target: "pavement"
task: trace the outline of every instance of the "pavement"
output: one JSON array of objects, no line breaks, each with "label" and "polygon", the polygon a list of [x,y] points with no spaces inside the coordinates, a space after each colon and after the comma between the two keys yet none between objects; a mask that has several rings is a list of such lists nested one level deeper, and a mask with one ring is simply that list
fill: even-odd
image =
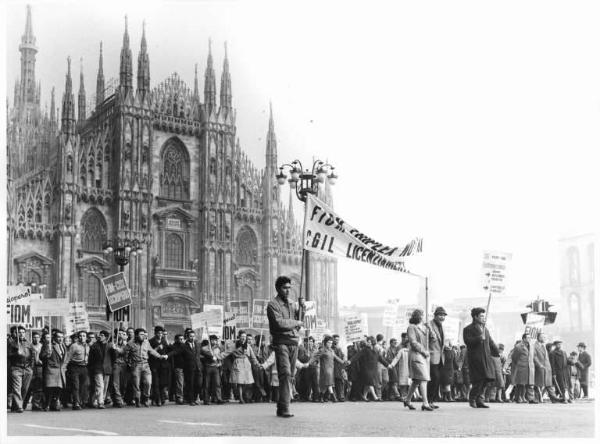
[{"label": "pavement", "polygon": [[87,409],[75,412],[69,409],[58,412],[41,412],[7,413],[8,436],[106,436],[206,437],[247,436],[326,437],[481,437],[567,437],[590,438],[594,436],[594,401],[582,400],[572,404],[490,404],[491,409],[472,409],[465,403],[439,403],[440,408],[433,412],[417,410],[411,412],[399,402],[300,403],[292,403],[293,419],[275,417],[275,404],[235,404],[196,406],[168,404],[162,407]]}]

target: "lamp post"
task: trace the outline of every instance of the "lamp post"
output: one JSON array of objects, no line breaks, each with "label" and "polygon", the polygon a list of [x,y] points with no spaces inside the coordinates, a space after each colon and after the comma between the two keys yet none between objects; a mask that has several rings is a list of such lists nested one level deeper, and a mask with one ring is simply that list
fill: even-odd
[{"label": "lamp post", "polygon": [[[124,272],[125,266],[129,264],[131,258],[142,254],[143,250],[141,242],[137,240],[129,241],[127,240],[123,241],[116,239],[114,248],[111,241],[106,242],[103,247],[103,251],[105,255],[112,255],[114,261],[119,267],[119,272]],[[141,307],[138,307],[138,312],[141,312]],[[133,313],[131,313],[131,317],[133,320]]]},{"label": "lamp post", "polygon": [[[318,160],[314,161],[311,170],[303,168],[302,164],[299,160],[295,160],[289,164],[284,164],[279,167],[279,172],[276,176],[279,185],[283,186],[287,181],[296,194],[297,198],[304,203],[304,213],[303,236],[304,236],[306,221],[306,201],[308,194],[317,195],[320,184],[324,184],[326,179],[330,185],[334,185],[338,177],[334,171],[335,167],[328,163]],[[302,258],[300,290],[299,298],[303,298],[302,291],[303,276],[304,275],[306,300],[310,300],[310,294],[309,259],[309,255],[302,244]],[[289,172],[290,177],[286,174],[285,169]]]}]

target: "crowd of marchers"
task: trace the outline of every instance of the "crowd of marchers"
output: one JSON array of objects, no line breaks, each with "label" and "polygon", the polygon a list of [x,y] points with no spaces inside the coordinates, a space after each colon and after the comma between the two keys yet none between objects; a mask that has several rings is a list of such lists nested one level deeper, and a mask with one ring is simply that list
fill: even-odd
[{"label": "crowd of marchers", "polygon": [[[172,339],[162,327],[156,326],[152,338],[143,328],[93,332],[81,331],[70,336],[57,329],[28,332],[24,327],[13,327],[8,338],[8,408],[14,412],[22,412],[30,405],[33,411],[56,411],[69,407],[73,409],[134,406],[138,407],[163,406],[169,402],[192,405],[233,402],[278,402],[279,381],[274,349],[263,337],[255,337],[240,330],[236,341],[221,341],[216,335],[200,341],[190,328]],[[292,400],[297,402],[402,401],[407,408],[414,410],[413,401],[422,402],[422,410],[435,411],[438,402],[469,401],[472,407],[487,407],[486,402],[540,403],[545,401],[569,403],[578,397],[588,398],[589,371],[592,361],[584,343],[579,343],[577,352],[566,353],[559,338],[551,342],[543,332],[533,339],[526,334],[508,352],[502,344],[495,345],[486,328],[475,321],[484,318],[483,309],[472,311],[474,322],[463,331],[465,345],[457,346],[444,336],[443,323],[447,313],[439,306],[432,321],[424,323],[422,310],[415,310],[407,330],[401,337],[387,340],[383,335],[369,336],[342,349],[338,335],[326,336],[318,343],[311,337],[300,339],[291,390]]]}]

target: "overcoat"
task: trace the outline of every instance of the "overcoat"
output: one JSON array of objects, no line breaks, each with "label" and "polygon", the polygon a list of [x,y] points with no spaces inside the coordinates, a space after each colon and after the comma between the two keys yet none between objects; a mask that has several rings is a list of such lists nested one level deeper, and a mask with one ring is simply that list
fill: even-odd
[{"label": "overcoat", "polygon": [[463,339],[467,349],[467,358],[470,382],[475,383],[484,381],[491,382],[495,380],[495,367],[491,356],[499,357],[499,351],[495,343],[492,339],[487,328],[483,331],[479,324],[472,323],[463,328]]},{"label": "overcoat", "polygon": [[578,367],[580,371],[580,385],[589,385],[589,368],[592,363],[591,356],[585,350],[579,354],[578,359]]},{"label": "overcoat", "polygon": [[568,359],[567,355],[565,351],[561,349],[556,349],[551,352],[549,357],[551,365],[553,378],[557,378],[555,382],[558,385],[562,392],[566,389],[571,388],[571,382],[570,371],[568,363]]},{"label": "overcoat", "polygon": [[65,388],[66,384],[66,373],[68,361],[68,351],[64,344],[58,344],[53,342],[51,345],[45,344],[42,348],[41,355],[41,359],[43,363],[43,372],[44,386],[47,388]]},{"label": "overcoat", "polygon": [[230,377],[232,383],[239,384],[254,384],[254,379],[252,371],[252,363],[257,364],[257,361],[251,346],[244,347],[238,346],[232,354],[234,359]]},{"label": "overcoat", "polygon": [[320,391],[323,392],[330,386],[335,385],[334,376],[334,361],[342,366],[345,362],[335,354],[334,350],[324,347],[314,355],[313,359],[318,361],[320,370],[319,373],[319,383]]},{"label": "overcoat", "polygon": [[454,384],[454,372],[458,369],[458,365],[457,358],[455,351],[450,347],[445,346],[442,353],[443,359],[443,366],[440,372],[440,384],[445,386]]},{"label": "overcoat", "polygon": [[545,345],[536,341],[534,352],[535,378],[535,385],[539,387],[550,387],[553,385],[552,376],[552,370],[548,352]]},{"label": "overcoat", "polygon": [[378,364],[379,362],[386,367],[390,364],[374,349],[369,347],[364,347],[359,353],[356,359],[358,360],[359,376],[361,383],[365,386],[375,386],[378,381]]},{"label": "overcoat", "polygon": [[430,363],[429,358],[424,357],[422,353],[429,350],[427,335],[429,334],[429,330],[424,326],[420,325],[410,324],[407,329],[407,333],[409,342],[409,376],[410,378],[422,381],[430,381]]},{"label": "overcoat", "polygon": [[515,385],[534,385],[535,381],[534,350],[533,345],[521,341],[515,348],[512,355],[512,362],[511,366],[512,382]]}]

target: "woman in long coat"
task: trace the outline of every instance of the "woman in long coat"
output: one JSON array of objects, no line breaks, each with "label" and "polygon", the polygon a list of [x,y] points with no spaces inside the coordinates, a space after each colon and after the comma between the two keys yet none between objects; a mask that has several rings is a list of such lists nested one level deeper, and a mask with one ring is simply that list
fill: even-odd
[{"label": "woman in long coat", "polygon": [[534,349],[530,342],[530,338],[529,334],[524,334],[521,343],[516,346],[512,354],[512,362],[511,366],[512,382],[516,387],[517,391],[516,396],[516,402],[521,403],[529,401],[535,402],[532,398],[532,387],[535,383]]},{"label": "woman in long coat", "polygon": [[409,344],[409,353],[408,357],[409,371],[409,376],[412,380],[404,405],[413,411],[415,408],[410,402],[415,391],[419,388],[423,402],[421,410],[430,411],[434,410],[429,404],[427,397],[427,383],[430,379],[430,375],[429,371],[430,367],[428,345],[429,337],[429,331],[423,322],[423,311],[418,309],[412,312],[407,331]]},{"label": "woman in long coat", "polygon": [[358,364],[359,375],[358,373],[359,383],[363,386],[361,397],[362,401],[368,401],[369,392],[375,401],[382,401],[376,394],[374,387],[377,382],[378,372],[378,362],[380,362],[387,368],[389,364],[374,348],[376,341],[374,337],[369,336],[364,347],[351,359]]},{"label": "woman in long coat", "polygon": [[319,351],[315,353],[311,361],[318,361],[319,365],[319,379],[320,401],[325,403],[328,394],[333,403],[338,401],[333,390],[335,384],[334,373],[334,361],[335,361],[343,365],[347,362],[337,356],[332,348],[333,342],[333,338],[330,336],[325,336],[323,340],[323,346]]},{"label": "woman in long coat", "polygon": [[236,344],[236,348],[232,353],[233,359],[234,359],[230,375],[232,384],[236,384],[240,403],[244,403],[244,397],[243,395],[245,386],[253,384],[254,380],[252,370],[252,364],[258,365],[258,362],[251,346],[248,345],[245,332],[240,331]]},{"label": "woman in long coat", "polygon": [[68,360],[67,353],[67,349],[63,342],[63,333],[58,331],[54,333],[54,338],[50,344],[44,344],[40,354],[40,359],[43,363],[43,375],[44,385],[46,392],[46,404],[43,409],[50,407],[50,410],[56,411],[60,411],[60,402],[61,392],[66,386],[66,373]]}]

